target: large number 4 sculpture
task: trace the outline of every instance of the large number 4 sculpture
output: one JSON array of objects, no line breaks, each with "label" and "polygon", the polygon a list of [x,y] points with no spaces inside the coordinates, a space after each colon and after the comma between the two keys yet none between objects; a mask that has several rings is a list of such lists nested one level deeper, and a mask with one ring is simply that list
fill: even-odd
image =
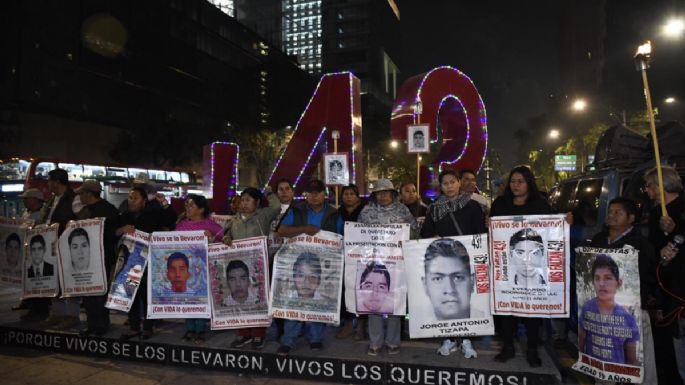
[{"label": "large number 4 sculpture", "polygon": [[[422,191],[432,182],[437,171],[447,168],[470,168],[477,172],[480,168],[487,148],[487,131],[486,114],[483,102],[470,78],[455,68],[444,66],[410,78],[403,84],[393,107],[391,119],[391,137],[396,140],[406,140],[407,125],[419,122],[429,124],[431,142],[439,148],[433,163],[423,166],[421,183]],[[323,154],[333,150],[332,130],[339,131],[338,151],[348,153],[351,179],[364,191],[364,182],[362,158],[360,88],[360,80],[348,72],[323,75],[313,95],[298,122],[293,135],[286,149],[276,163],[268,183],[272,186],[283,177],[292,180],[297,192],[301,193],[305,182],[315,174]],[[226,200],[234,194],[235,183],[228,190],[222,189],[218,196],[214,193],[214,199]],[[422,115],[418,115],[415,108],[418,101],[422,104]],[[237,150],[235,156],[225,158],[237,162]],[[227,165],[227,170],[235,170],[236,165]],[[225,182],[230,178],[234,182],[237,175],[233,173]]]},{"label": "large number 4 sculpture", "polygon": [[350,71],[323,75],[313,95],[300,118],[287,148],[277,161],[268,183],[273,186],[279,179],[286,178],[293,182],[296,192],[301,192],[304,185],[314,174],[323,154],[334,151],[332,132],[336,129],[340,134],[338,141],[338,152],[348,152],[348,164],[351,165],[350,180],[363,188],[364,183],[362,162],[360,82]]}]

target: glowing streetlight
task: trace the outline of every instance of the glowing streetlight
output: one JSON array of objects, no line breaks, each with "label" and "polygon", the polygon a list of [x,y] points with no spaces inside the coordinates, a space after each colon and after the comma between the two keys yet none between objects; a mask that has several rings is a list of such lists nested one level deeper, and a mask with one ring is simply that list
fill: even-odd
[{"label": "glowing streetlight", "polygon": [[667,21],[662,27],[662,34],[668,38],[672,38],[676,39],[682,37],[685,30],[685,23],[682,19],[678,19],[674,18]]},{"label": "glowing streetlight", "polygon": [[666,102],[664,103],[671,104],[675,103],[676,99],[673,97],[667,97],[664,101]]},{"label": "glowing streetlight", "polygon": [[399,144],[397,140],[392,140],[390,143],[390,147],[393,149],[397,149],[399,146]]},{"label": "glowing streetlight", "polygon": [[559,138],[560,136],[560,131],[557,129],[551,129],[548,135],[550,139],[554,139],[555,140]]},{"label": "glowing streetlight", "polygon": [[572,107],[572,109],[577,112],[581,112],[585,110],[587,107],[587,102],[583,99],[577,99],[573,102]]}]

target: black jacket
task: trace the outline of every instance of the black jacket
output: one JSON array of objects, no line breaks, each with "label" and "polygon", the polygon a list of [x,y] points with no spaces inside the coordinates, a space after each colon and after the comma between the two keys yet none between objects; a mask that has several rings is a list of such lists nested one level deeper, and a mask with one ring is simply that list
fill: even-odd
[{"label": "black jacket", "polygon": [[69,188],[63,193],[51,217],[47,217],[50,215],[50,210],[53,204],[55,198],[54,194],[46,204],[45,209],[46,211],[42,223],[59,223],[58,235],[61,235],[65,229],[68,222],[77,218],[72,208],[72,205],[76,195],[73,189]]},{"label": "black jacket", "polygon": [[105,218],[103,237],[103,245],[105,253],[105,265],[108,270],[113,266],[116,261],[116,247],[117,239],[116,232],[119,213],[115,206],[103,199],[99,199],[96,203],[86,206],[88,214],[88,218],[97,218],[101,217]]},{"label": "black jacket", "polygon": [[[54,275],[54,267],[51,263],[43,262],[43,269],[41,273],[41,276],[49,277]],[[27,277],[30,278],[34,278],[35,276],[33,265],[31,265],[28,269],[27,274],[28,272]]]},{"label": "black jacket", "polygon": [[359,215],[363,209],[365,205],[366,204],[362,203],[351,213],[348,213],[344,206],[341,205],[338,210],[338,212],[343,222],[351,221],[353,222],[357,222],[358,220]]},{"label": "black jacket", "polygon": [[148,202],[143,211],[139,215],[135,215],[127,210],[119,215],[117,223],[117,228],[127,225],[133,225],[136,229],[147,233],[151,233],[157,231],[170,231],[174,229],[176,217],[175,213],[170,206],[165,209],[160,206],[162,205],[153,206]]},{"label": "black jacket", "polygon": [[656,272],[657,262],[652,244],[646,238],[642,236],[637,228],[635,226],[630,232],[612,243],[608,242],[608,229],[603,230],[594,236],[587,246],[605,248],[621,248],[625,245],[631,245],[639,251],[638,258],[640,281],[640,286],[641,306],[643,310],[657,307],[660,297],[659,289],[656,277]]},{"label": "black jacket", "polygon": [[[662,265],[658,267],[658,278],[668,291],[663,294],[663,308],[667,315],[672,312],[676,311],[680,308],[685,307],[685,246],[681,246],[675,258],[670,261],[666,266]],[[679,322],[677,321],[669,323],[669,329],[674,337],[682,337],[679,332]],[[681,317],[685,317],[684,313]]]},{"label": "black jacket", "polygon": [[546,200],[541,198],[530,200],[523,205],[519,206],[514,204],[512,199],[505,196],[501,196],[494,201],[491,208],[490,215],[491,217],[502,216],[525,215],[539,215],[552,214],[553,212],[551,207]]},{"label": "black jacket", "polygon": [[649,232],[648,238],[654,247],[657,254],[672,238],[674,234],[682,234],[685,229],[685,220],[683,216],[685,213],[685,200],[682,195],[666,205],[667,212],[670,218],[674,220],[676,226],[673,232],[667,236],[659,227],[659,223],[661,216],[661,212],[660,205],[651,208],[649,212],[648,226]]},{"label": "black jacket", "polygon": [[484,212],[479,203],[473,200],[470,200],[462,209],[453,212],[455,219],[461,230],[461,234],[459,232],[455,226],[450,215],[446,215],[437,222],[434,222],[432,212],[434,206],[430,205],[426,216],[425,221],[421,229],[421,238],[441,237],[461,235],[467,235],[486,233],[485,220]]},{"label": "black jacket", "polygon": [[419,200],[412,204],[405,204],[409,209],[412,215],[416,218],[424,217],[426,216],[428,211],[428,207],[424,203]]}]

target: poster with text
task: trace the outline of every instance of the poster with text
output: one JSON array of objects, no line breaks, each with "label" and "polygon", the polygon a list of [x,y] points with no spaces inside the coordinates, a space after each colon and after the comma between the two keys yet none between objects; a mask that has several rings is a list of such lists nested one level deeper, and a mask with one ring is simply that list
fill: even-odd
[{"label": "poster with text", "polygon": [[563,215],[540,215],[492,217],[490,228],[490,246],[492,262],[492,292],[491,307],[493,315],[513,315],[522,317],[565,318],[569,316],[569,227]]},{"label": "poster with text", "polygon": [[269,313],[274,317],[302,321],[318,322],[339,325],[339,319],[342,285],[343,261],[343,236],[325,231],[320,231],[314,236],[302,234],[288,239],[275,256],[269,308]]},{"label": "poster with text", "polygon": [[123,235],[119,242],[117,250],[117,260],[105,307],[114,310],[119,310],[125,312],[129,312],[140,286],[142,278],[148,263],[149,253],[150,234],[136,229],[135,232]]},{"label": "poster with text", "polygon": [[103,232],[105,218],[90,219],[69,222],[59,239],[59,278],[63,297],[97,296],[107,293],[107,280],[104,259]]},{"label": "poster with text", "polygon": [[212,304],[212,317],[211,328],[214,330],[259,327],[268,327],[271,323],[271,318],[268,311],[268,299],[269,287],[267,238],[262,236],[233,241],[231,246],[218,243],[209,245],[209,270]]},{"label": "poster with text", "polygon": [[225,230],[231,226],[232,221],[234,217],[233,215],[221,215],[213,213],[212,213],[210,217],[210,219],[211,219],[218,224]]},{"label": "poster with text", "polygon": [[38,226],[28,230],[26,234],[26,256],[24,267],[23,292],[23,299],[31,298],[50,297],[56,297],[59,292],[58,272],[57,268],[58,264],[58,254],[57,250],[58,236],[58,224],[54,224],[50,226]]},{"label": "poster with text", "polygon": [[148,303],[147,316],[152,319],[159,318],[211,318],[211,312],[209,298],[209,290],[207,256],[208,246],[207,239],[203,231],[176,231],[172,232],[152,232],[150,243],[150,254],[148,272]]},{"label": "poster with text", "polygon": [[409,330],[411,338],[454,337],[462,337],[494,334],[494,324],[490,308],[490,280],[489,276],[490,266],[487,234],[425,239],[405,242],[403,249],[406,265],[414,267],[407,270],[407,277],[409,293]]},{"label": "poster with text", "polygon": [[402,251],[402,241],[409,241],[410,229],[408,224],[369,225],[356,222],[345,222],[345,301],[348,312],[359,314],[383,314],[406,315],[406,305],[407,285],[405,271],[405,263]]},{"label": "poster with text", "polygon": [[638,251],[631,246],[619,249],[605,249],[589,247],[576,247],[576,260],[578,308],[578,345],[579,359],[572,367],[576,370],[599,379],[615,383],[641,383],[643,376],[643,356],[641,328],[640,282],[638,260]]},{"label": "poster with text", "polygon": [[28,222],[18,219],[14,219],[0,216],[0,283],[6,286],[12,286],[18,288],[22,288],[22,280],[25,256],[25,251],[24,244],[27,230],[33,223],[32,221]]}]

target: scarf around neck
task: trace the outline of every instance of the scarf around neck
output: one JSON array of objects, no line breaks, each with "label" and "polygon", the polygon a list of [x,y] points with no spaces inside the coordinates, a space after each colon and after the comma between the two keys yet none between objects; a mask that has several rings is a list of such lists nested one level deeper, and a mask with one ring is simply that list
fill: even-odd
[{"label": "scarf around neck", "polygon": [[450,213],[455,212],[461,209],[468,204],[471,199],[471,193],[461,192],[460,193],[455,200],[451,200],[444,195],[441,195],[431,206],[430,214],[434,222],[437,222]]}]

